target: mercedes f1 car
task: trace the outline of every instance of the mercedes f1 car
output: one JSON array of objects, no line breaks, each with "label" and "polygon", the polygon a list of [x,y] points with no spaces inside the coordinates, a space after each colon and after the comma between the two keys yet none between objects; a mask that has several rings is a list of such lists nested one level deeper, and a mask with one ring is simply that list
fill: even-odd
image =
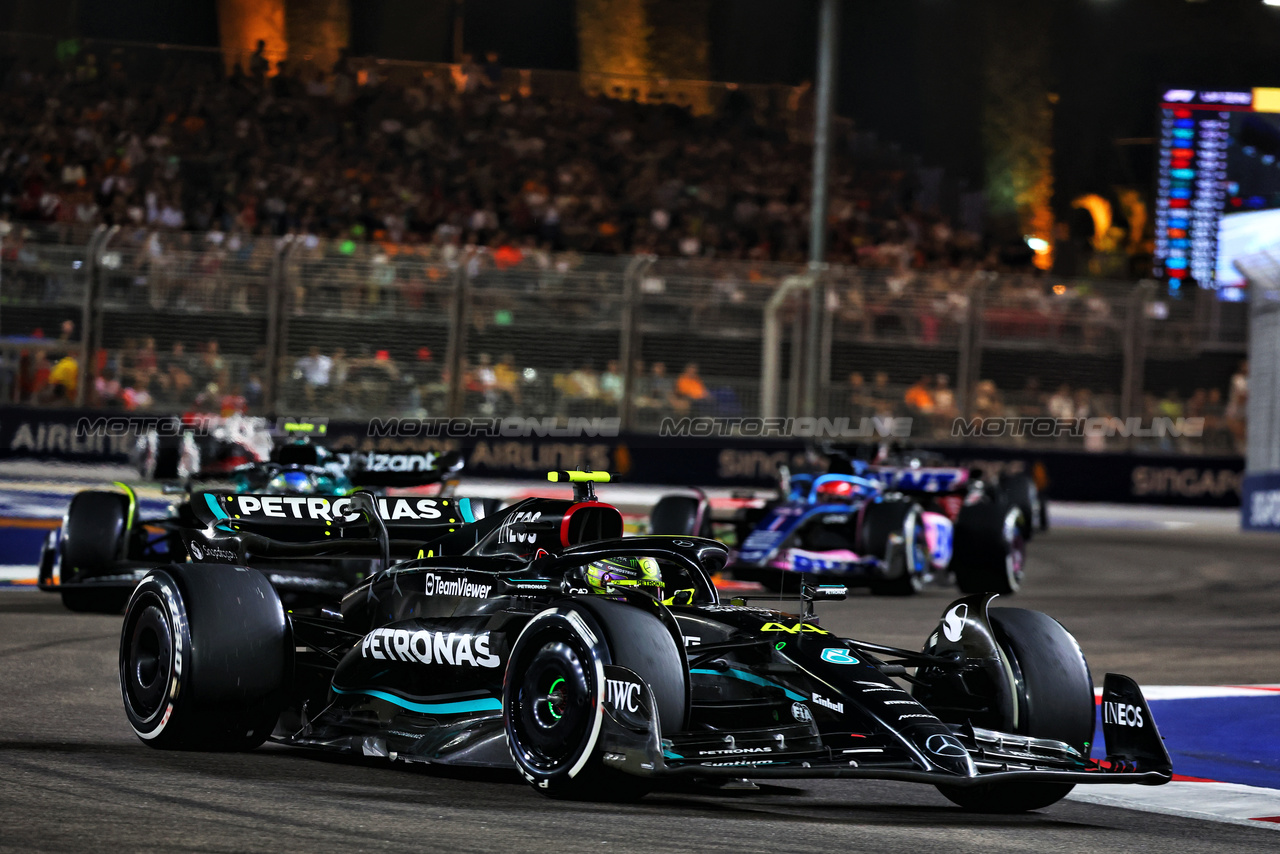
[{"label": "mercedes f1 car", "polygon": [[[450,512],[418,529],[415,556],[384,568],[313,615],[290,614],[254,563],[258,556],[393,555],[402,548],[366,493],[336,499],[209,495],[193,502],[205,527],[192,534],[207,560],[152,569],[131,596],[121,634],[119,673],[126,719],[141,741],[154,749],[250,749],[265,742],[415,763],[513,768],[538,792],[560,798],[623,799],[638,797],[667,778],[867,777],[930,784],[967,810],[1009,812],[1046,808],[1079,783],[1162,784],[1171,778],[1171,763],[1147,704],[1133,680],[1108,673],[1103,690],[1106,760],[1093,760],[1095,704],[1091,674],[1077,643],[1059,623],[1039,612],[988,607],[993,595],[969,596],[949,606],[918,652],[834,635],[813,614],[814,601],[841,598],[843,589],[804,586],[800,614],[720,601],[710,578],[729,558],[725,546],[709,538],[644,536],[623,539],[621,514],[593,494],[601,474],[559,472],[552,479],[576,481],[573,500],[531,498],[470,524]],[[290,525],[310,533],[310,541],[279,541],[262,532]]]},{"label": "mercedes f1 car", "polygon": [[[193,505],[192,481],[165,490],[185,496],[162,516],[140,516],[138,496],[128,484],[116,483],[118,491],[96,490],[80,492],[72,498],[60,528],[49,533],[42,550],[37,582],[41,590],[60,593],[65,606],[72,611],[118,613],[139,581],[153,567],[186,559],[185,530],[200,526]],[[288,496],[338,496],[351,492],[354,485],[373,487],[449,485],[442,493],[447,499],[463,462],[458,455],[332,454],[308,441],[291,441],[275,448],[270,461],[249,463],[228,473],[234,492]],[[340,595],[370,569],[366,562],[341,559],[263,563],[259,565],[293,606]],[[437,498],[380,498],[389,522],[400,526],[418,517],[417,502],[424,501],[433,506]],[[464,513],[481,516],[496,503],[489,500],[463,501]],[[194,560],[203,560],[207,555],[192,551]]]}]

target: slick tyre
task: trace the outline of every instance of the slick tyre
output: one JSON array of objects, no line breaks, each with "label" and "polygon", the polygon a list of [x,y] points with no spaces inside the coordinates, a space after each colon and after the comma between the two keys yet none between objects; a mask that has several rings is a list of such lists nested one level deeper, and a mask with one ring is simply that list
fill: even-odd
[{"label": "slick tyre", "polygon": [[668,495],[659,499],[650,513],[649,533],[655,535],[710,536],[709,520],[705,520],[700,524],[699,519],[700,501],[696,496],[678,495]]},{"label": "slick tyre", "polygon": [[881,556],[887,566],[885,577],[870,584],[873,595],[907,596],[916,594],[923,589],[929,558],[921,509],[917,504],[901,501],[869,503],[863,518],[859,541],[861,554]]},{"label": "slick tyre", "polygon": [[625,666],[640,676],[651,689],[663,735],[683,730],[688,713],[687,669],[680,649],[664,624],[654,615],[622,602],[573,600],[558,603],[534,617],[521,633],[511,652],[504,681],[504,719],[510,751],[520,773],[537,791],[554,798],[588,800],[634,800],[649,791],[648,780],[605,767],[600,739],[606,699],[605,665]]},{"label": "slick tyre", "polygon": [[181,440],[177,437],[169,436],[153,436],[147,438],[138,460],[139,475],[145,480],[168,480],[178,477],[182,446]]},{"label": "slick tyre", "polygon": [[[1008,659],[1017,688],[1018,720],[1006,722],[1005,731],[1066,742],[1087,758],[1094,737],[1095,709],[1092,678],[1086,661],[1074,637],[1056,621],[1041,612],[1022,609],[1000,608],[989,612],[996,640]],[[1073,789],[1073,783],[994,783],[972,787],[938,787],[940,792],[953,802],[970,811],[989,813],[1015,813],[1044,808],[1062,799]]]},{"label": "slick tyre", "polygon": [[60,591],[64,606],[75,612],[119,613],[128,601],[131,591],[128,587],[96,587],[84,581],[109,571],[111,564],[123,558],[128,525],[129,499],[123,494],[105,491],[85,491],[74,496],[68,509],[61,540]]},{"label": "slick tyre", "polygon": [[1033,478],[1025,474],[1014,474],[1001,479],[1000,485],[1010,503],[1022,512],[1024,539],[1030,540],[1037,529],[1042,530],[1047,529],[1047,518],[1041,495]]},{"label": "slick tyre", "polygon": [[120,645],[119,674],[125,713],[138,738],[155,748],[199,750],[248,750],[260,745],[270,734],[283,707],[290,662],[288,624],[278,596],[264,576],[256,570],[222,565],[182,564],[150,572],[133,593],[126,610]]},{"label": "slick tyre", "polygon": [[1021,509],[1007,501],[984,501],[962,507],[954,528],[954,549],[951,566],[960,590],[968,594],[990,592],[1005,594],[1016,593],[1022,585],[1026,552],[1025,524]]}]

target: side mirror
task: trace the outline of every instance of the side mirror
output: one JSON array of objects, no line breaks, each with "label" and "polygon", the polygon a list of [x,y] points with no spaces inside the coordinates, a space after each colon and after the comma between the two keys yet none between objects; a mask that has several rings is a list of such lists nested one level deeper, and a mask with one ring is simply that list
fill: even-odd
[{"label": "side mirror", "polygon": [[848,589],[846,585],[828,584],[811,587],[806,584],[802,590],[802,598],[806,601],[812,602],[817,601],[844,601],[848,595]]},{"label": "side mirror", "polygon": [[847,598],[848,592],[847,586],[835,584],[821,585],[810,585],[806,579],[802,581],[801,598],[803,602],[803,616],[808,619],[814,615],[814,603],[818,601],[841,601]]}]

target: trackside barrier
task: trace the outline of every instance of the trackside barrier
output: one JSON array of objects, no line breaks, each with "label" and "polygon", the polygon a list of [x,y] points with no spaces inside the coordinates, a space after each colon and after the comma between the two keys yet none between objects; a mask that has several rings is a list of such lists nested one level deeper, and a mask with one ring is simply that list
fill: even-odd
[{"label": "trackside barrier", "polygon": [[[368,421],[330,421],[326,443],[336,449],[408,453],[458,451],[466,458],[465,477],[543,479],[546,471],[584,469],[617,472],[629,483],[755,488],[774,486],[782,465],[794,471],[805,466],[805,447],[800,441],[729,438],[673,438],[630,432],[581,437],[532,436],[434,437],[401,438],[371,435]],[[1280,474],[1260,475],[1243,484],[1244,459],[1237,456],[1190,456],[1171,454],[1108,453],[953,445],[934,447],[961,465],[981,469],[990,476],[1029,471],[1057,500],[1223,507],[1240,507],[1243,490],[1246,508],[1261,507],[1258,527],[1276,527],[1280,519]],[[134,438],[115,429],[85,436],[77,427],[82,421],[120,415],[119,411],[0,406],[0,459],[53,459],[86,463],[127,463]]]}]

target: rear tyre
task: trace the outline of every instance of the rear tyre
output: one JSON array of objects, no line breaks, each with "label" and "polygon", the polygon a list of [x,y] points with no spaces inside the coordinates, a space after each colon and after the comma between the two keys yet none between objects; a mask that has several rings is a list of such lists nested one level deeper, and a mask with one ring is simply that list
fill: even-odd
[{"label": "rear tyre", "polygon": [[[989,611],[996,639],[1009,661],[1017,688],[1018,720],[1005,722],[1005,731],[1066,742],[1087,758],[1094,734],[1095,712],[1092,678],[1086,661],[1076,641],[1064,627],[1043,613],[1024,609],[1002,608]],[[1013,813],[1044,808],[1062,799],[1074,788],[1073,783],[994,783],[973,787],[938,786],[939,791],[951,801],[970,811],[989,813]]]},{"label": "rear tyre", "polygon": [[1040,493],[1033,478],[1025,474],[1014,474],[1001,479],[1000,485],[1011,504],[1022,512],[1024,538],[1029,541],[1037,528],[1044,530],[1045,513]]},{"label": "rear tyre", "polygon": [[145,480],[168,480],[178,477],[181,452],[181,440],[176,437],[151,434],[140,440],[140,453],[138,457],[138,467],[140,476]]},{"label": "rear tyre", "polygon": [[954,529],[954,549],[951,566],[960,590],[967,594],[991,592],[1002,594],[1017,593],[1023,581],[1026,549],[1022,511],[1018,507],[1003,501],[984,501],[962,507]]},{"label": "rear tyre", "polygon": [[138,738],[155,748],[201,750],[248,750],[260,745],[271,733],[284,705],[284,690],[289,668],[289,629],[280,600],[266,578],[256,570],[222,565],[182,564],[150,572],[138,586],[128,604],[121,637],[119,675],[126,715]]},{"label": "rear tyre", "polygon": [[123,609],[132,591],[127,587],[95,587],[84,580],[110,572],[111,564],[123,558],[124,546],[128,531],[129,499],[123,494],[104,491],[86,491],[75,495],[70,504],[61,537],[60,592],[65,607],[75,612],[118,613]]},{"label": "rear tyre", "polygon": [[649,781],[604,766],[599,738],[605,701],[604,665],[625,666],[639,675],[651,690],[663,735],[684,729],[688,712],[688,688],[685,662],[670,632],[656,616],[621,602],[576,600],[559,604],[532,618],[514,645],[504,679],[504,715],[509,747],[518,769],[536,790],[553,798],[614,801],[638,799],[650,789]]},{"label": "rear tyre", "polygon": [[650,512],[649,533],[657,535],[709,536],[710,520],[705,516],[699,523],[699,512],[701,508],[701,500],[695,496],[679,495],[662,496]]},{"label": "rear tyre", "polygon": [[921,509],[914,503],[896,501],[867,504],[860,535],[861,554],[881,556],[887,565],[886,577],[871,583],[870,590],[875,595],[910,596],[922,591],[929,558]]}]

